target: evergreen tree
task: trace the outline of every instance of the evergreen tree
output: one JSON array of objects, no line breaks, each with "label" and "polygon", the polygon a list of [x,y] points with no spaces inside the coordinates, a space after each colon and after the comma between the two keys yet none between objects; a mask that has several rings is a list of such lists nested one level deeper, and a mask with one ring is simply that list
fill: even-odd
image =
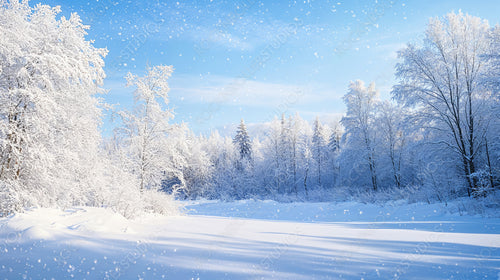
[{"label": "evergreen tree", "polygon": [[338,163],[338,159],[341,152],[341,146],[340,146],[342,135],[342,130],[340,122],[336,121],[333,125],[334,125],[331,132],[328,142],[328,159],[329,167],[328,167],[331,172],[330,182],[333,187],[335,184],[340,172],[340,167]]},{"label": "evergreen tree", "polygon": [[334,131],[330,136],[328,144],[328,146],[330,150],[330,152],[334,153],[338,153],[340,149],[340,144],[341,134],[336,131]]},{"label": "evergreen tree", "polygon": [[236,135],[233,140],[234,145],[235,144],[238,151],[240,155],[240,159],[244,159],[251,160],[252,154],[252,150],[250,138],[247,131],[247,130],[244,122],[242,118],[239,126],[238,126]]}]

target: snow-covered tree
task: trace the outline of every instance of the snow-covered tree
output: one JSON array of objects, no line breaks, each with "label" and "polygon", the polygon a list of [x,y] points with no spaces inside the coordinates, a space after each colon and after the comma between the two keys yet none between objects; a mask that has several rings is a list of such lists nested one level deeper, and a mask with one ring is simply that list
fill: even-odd
[{"label": "snow-covered tree", "polygon": [[264,154],[266,159],[264,164],[266,165],[264,177],[269,178],[264,188],[269,193],[275,195],[281,192],[284,184],[286,174],[287,166],[284,160],[285,151],[283,146],[284,140],[283,134],[285,133],[285,120],[283,115],[281,119],[275,118],[271,121],[267,130],[264,146]]},{"label": "snow-covered tree", "polygon": [[[362,168],[365,164],[368,164],[369,172],[371,179],[371,187],[376,191],[378,187],[375,144],[376,139],[374,127],[374,123],[376,115],[376,109],[379,102],[378,97],[378,93],[373,82],[367,88],[362,81],[358,80],[350,83],[348,92],[343,98],[347,108],[347,112],[341,121],[346,130],[345,135],[348,148],[347,152],[358,153],[361,157],[362,161],[358,163],[357,168],[354,169]],[[356,164],[352,159],[348,160],[349,164]]]},{"label": "snow-covered tree", "polygon": [[488,128],[484,140],[484,145],[486,165],[486,170],[488,174],[489,180],[492,187],[500,186],[500,136],[498,132],[500,129],[500,26],[498,25],[491,30],[490,37],[490,44],[489,53],[483,56],[491,67],[491,70],[486,73],[486,77],[483,79],[483,83],[487,86],[491,93],[489,100],[489,106],[485,108],[488,116]]},{"label": "snow-covered tree", "polygon": [[388,159],[388,164],[380,164],[383,166],[390,166],[390,172],[395,186],[398,188],[402,188],[402,165],[404,149],[406,144],[406,132],[404,126],[405,117],[402,108],[387,101],[385,101],[380,103],[378,110],[377,123],[377,128],[380,128],[381,133],[379,141],[381,141],[381,150],[383,151],[381,156],[386,156]]},{"label": "snow-covered tree", "polygon": [[313,131],[310,123],[304,120],[297,114],[293,118],[294,122],[293,127],[293,133],[298,134],[297,138],[297,142],[295,145],[297,175],[294,183],[298,186],[298,185],[302,185],[305,193],[305,197],[308,198],[309,192],[312,182],[315,182],[315,180],[311,180],[315,161],[313,157],[312,148],[313,148],[312,139]]},{"label": "snow-covered tree", "polygon": [[178,166],[183,164],[183,158],[168,140],[168,135],[173,133],[177,126],[168,123],[173,117],[173,110],[166,107],[169,102],[168,95],[169,91],[168,78],[172,75],[173,66],[155,66],[147,69],[147,75],[139,77],[130,73],[126,76],[128,86],[135,86],[134,96],[135,106],[133,112],[125,111],[118,112],[124,125],[117,130],[118,135],[127,154],[128,165],[129,171],[137,176],[139,188],[141,190],[160,187],[166,173],[178,174],[178,178],[182,179]]},{"label": "snow-covered tree", "polygon": [[332,130],[330,136],[328,140],[328,152],[329,168],[331,175],[331,186],[335,186],[340,171],[338,162],[338,158],[341,152],[341,141],[343,132],[343,128],[340,121],[335,120],[332,125]]},{"label": "snow-covered tree", "polygon": [[312,151],[313,159],[316,161],[317,181],[318,186],[322,186],[322,177],[324,170],[323,166],[325,165],[325,158],[327,150],[327,136],[325,132],[324,128],[320,121],[317,116],[313,124],[312,147]]},{"label": "snow-covered tree", "polygon": [[[263,197],[271,197],[278,200],[282,196],[293,194],[297,197],[308,188],[307,184],[311,181],[309,169],[315,168],[313,162],[310,151],[310,140],[312,133],[309,123],[305,121],[297,114],[289,117],[283,115],[279,118],[275,117],[273,121],[263,127],[265,136],[262,142],[254,140],[253,153],[260,155],[255,160],[254,183],[259,185],[257,192]],[[307,158],[303,155],[308,151]],[[257,147],[255,143],[259,144]]]},{"label": "snow-covered tree", "polygon": [[100,200],[96,184],[98,179],[102,177],[95,162],[99,162],[99,153],[100,135],[99,130],[101,111],[95,94],[101,92],[100,86],[105,76],[103,69],[106,50],[96,48],[85,37],[88,26],[83,25],[78,15],[74,13],[68,18],[58,15],[61,8],[38,4],[33,9],[24,1],[0,1],[0,180],[0,192],[2,204],[9,200],[9,205],[2,205],[2,210],[7,211],[33,205],[49,206],[56,205],[65,206],[73,204],[98,204]]},{"label": "snow-covered tree", "polygon": [[460,13],[450,13],[441,19],[435,18],[431,19],[428,25],[423,43],[419,46],[410,44],[397,55],[402,61],[397,65],[396,74],[400,83],[393,88],[393,96],[399,101],[408,106],[416,106],[419,110],[421,119],[427,120],[427,126],[431,127],[444,134],[440,141],[444,146],[452,150],[457,156],[457,160],[461,167],[463,176],[467,183],[467,190],[470,196],[477,186],[477,182],[471,175],[476,172],[479,164],[478,160],[487,126],[487,121],[482,113],[483,109],[489,98],[489,90],[484,87],[483,78],[491,74],[492,68],[481,56],[490,53],[490,28],[487,22],[475,17]]},{"label": "snow-covered tree", "polygon": [[333,153],[338,153],[340,149],[340,145],[342,134],[340,129],[334,129],[331,134],[328,141],[328,145],[327,143],[329,150]]},{"label": "snow-covered tree", "polygon": [[240,155],[236,149],[232,139],[228,137],[223,137],[217,132],[213,132],[207,140],[206,149],[209,159],[209,160],[213,166],[213,172],[211,177],[213,181],[213,192],[209,193],[209,197],[227,200],[235,197],[238,191],[236,183],[237,181],[237,177],[241,175],[239,170],[237,170],[237,162],[240,158]]},{"label": "snow-covered tree", "polygon": [[303,186],[306,198],[308,198],[309,194],[309,188],[308,186],[309,176],[312,164],[313,159],[311,149],[311,144],[307,137],[302,143],[303,147],[302,148],[301,158],[303,163],[302,168],[303,166]]},{"label": "snow-covered tree", "polygon": [[241,160],[242,159],[251,160],[252,154],[252,152],[251,141],[247,131],[246,126],[243,119],[241,119],[240,124],[237,129],[237,131],[235,136],[233,140],[233,142],[236,146],[236,147],[239,152]]},{"label": "snow-covered tree", "polygon": [[304,135],[307,131],[306,126],[308,125],[300,117],[297,113],[295,116],[290,116],[288,120],[288,136],[287,134],[289,147],[288,148],[289,152],[289,156],[291,177],[291,186],[296,196],[298,195],[298,186],[300,181],[301,169],[301,164],[302,164],[300,155],[301,151],[302,142],[304,139]]},{"label": "snow-covered tree", "polygon": [[241,119],[240,124],[237,129],[236,135],[233,139],[233,143],[235,147],[235,149],[239,155],[239,159],[235,162],[238,173],[234,176],[233,185],[234,192],[233,193],[234,196],[239,199],[248,197],[251,193],[250,189],[252,184],[253,179],[254,163],[252,156],[252,143],[249,136],[243,119]]},{"label": "snow-covered tree", "polygon": [[166,172],[166,177],[162,187],[168,193],[176,191],[178,197],[194,199],[201,197],[214,198],[213,189],[214,182],[212,178],[214,169],[213,163],[210,160],[207,149],[203,149],[207,146],[207,139],[204,137],[197,137],[184,125],[169,133],[168,141],[169,143],[168,160],[170,165]]}]

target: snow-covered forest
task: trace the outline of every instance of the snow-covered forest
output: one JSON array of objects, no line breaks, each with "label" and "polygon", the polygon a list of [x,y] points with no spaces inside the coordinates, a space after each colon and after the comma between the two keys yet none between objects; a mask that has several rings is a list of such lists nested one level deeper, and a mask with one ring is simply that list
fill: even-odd
[{"label": "snow-covered forest", "polygon": [[222,137],[215,133],[207,137],[187,136],[187,143],[198,152],[195,159],[187,155],[180,181],[185,182],[182,194],[188,198],[214,198],[221,199],[266,198],[281,200],[332,200],[353,197],[365,200],[410,198],[416,201],[444,201],[461,196],[482,197],[497,189],[500,183],[500,108],[498,88],[499,70],[499,26],[491,27],[484,20],[459,12],[430,20],[423,40],[415,44],[409,44],[397,54],[400,60],[395,69],[398,84],[393,86],[391,100],[381,100],[376,85],[357,80],[350,83],[343,98],[347,111],[342,119],[323,123],[317,119],[311,124],[298,115],[278,116],[271,122],[261,126],[260,138],[249,135],[242,119],[233,139]]},{"label": "snow-covered forest", "polygon": [[[489,279],[500,276],[500,219],[500,26],[460,11],[429,19],[425,31],[398,51],[393,85],[379,89],[374,82],[355,79],[344,85],[341,101],[346,109],[341,118],[307,118],[294,111],[276,115],[272,120],[260,123],[231,120],[240,124],[231,132],[195,133],[189,122],[177,121],[171,85],[176,65],[149,62],[147,69],[128,71],[121,83],[130,90],[129,107],[106,101],[107,58],[109,51],[88,38],[90,27],[75,12],[22,0],[0,0],[0,278],[11,279],[358,279]],[[281,48],[292,32],[288,30],[284,38],[273,50]],[[202,115],[215,112],[208,104]]]},{"label": "snow-covered forest", "polygon": [[[107,104],[98,96],[106,90],[101,86],[106,75],[103,69],[107,50],[94,47],[85,37],[87,28],[75,12],[69,19],[58,15],[59,9],[40,4],[33,7],[26,2],[3,1],[1,5],[1,59],[0,180],[1,208],[3,215],[32,206],[52,206],[65,207],[81,205],[110,207],[128,217],[139,211],[170,212],[173,199],[210,199],[233,200],[255,198],[282,201],[336,201],[353,199],[363,201],[406,199],[413,201],[440,202],[460,197],[486,197],[500,187],[500,28],[478,18],[461,12],[430,20],[422,40],[409,44],[398,52],[399,62],[394,68],[398,83],[393,86],[390,100],[381,100],[376,84],[356,80],[347,85],[343,99],[348,110],[342,118],[323,123],[318,119],[309,123],[297,114],[276,116],[273,121],[259,125],[258,136],[250,135],[243,119],[232,137],[224,137],[215,132],[210,135],[194,135],[188,125],[171,122],[175,115],[169,103],[169,77],[175,74],[173,66],[151,66],[144,75],[129,73],[123,81],[134,90],[134,107],[122,110]],[[114,136],[108,139],[101,136],[100,131],[104,110],[116,116]]]}]

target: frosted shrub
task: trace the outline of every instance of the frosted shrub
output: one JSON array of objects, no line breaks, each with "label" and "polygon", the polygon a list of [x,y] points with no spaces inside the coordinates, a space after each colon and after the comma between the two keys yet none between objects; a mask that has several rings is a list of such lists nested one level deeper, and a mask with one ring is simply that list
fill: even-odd
[{"label": "frosted shrub", "polygon": [[155,190],[144,190],[141,195],[142,200],[142,204],[145,212],[154,213],[165,215],[180,215],[179,204],[174,200],[174,196],[159,192]]},{"label": "frosted shrub", "polygon": [[6,216],[13,212],[17,212],[22,210],[22,207],[19,207],[22,205],[21,200],[17,191],[18,187],[13,184],[8,184],[10,183],[0,181],[0,217]]},{"label": "frosted shrub", "polygon": [[470,175],[471,179],[475,182],[477,187],[475,188],[473,192],[473,196],[477,197],[481,196],[485,196],[490,192],[493,190],[491,185],[492,179],[492,175],[484,170],[480,170]]}]

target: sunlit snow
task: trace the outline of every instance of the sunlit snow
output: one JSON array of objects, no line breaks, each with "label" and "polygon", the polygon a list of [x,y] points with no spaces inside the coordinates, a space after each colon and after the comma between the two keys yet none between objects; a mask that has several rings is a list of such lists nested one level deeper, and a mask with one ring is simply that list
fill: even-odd
[{"label": "sunlit snow", "polygon": [[52,209],[35,209],[0,220],[0,250],[0,276],[9,279],[197,279],[432,279],[496,279],[500,265],[500,219],[446,214],[456,205],[391,203],[383,206],[354,203],[297,203],[283,204],[271,201],[246,201],[228,203],[206,202],[193,202],[186,206],[188,214],[173,217],[145,216],[130,221],[106,209],[74,208],[64,211]]}]

